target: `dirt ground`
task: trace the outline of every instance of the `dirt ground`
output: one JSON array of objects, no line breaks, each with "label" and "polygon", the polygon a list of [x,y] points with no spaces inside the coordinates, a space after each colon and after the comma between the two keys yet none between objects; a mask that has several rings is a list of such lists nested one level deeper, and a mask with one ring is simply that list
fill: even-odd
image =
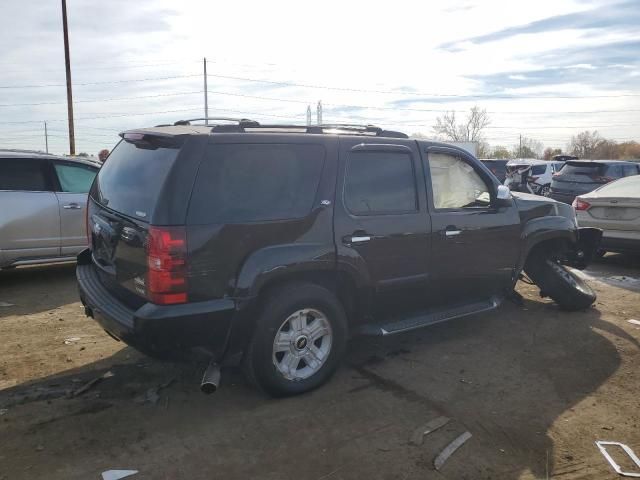
[{"label": "dirt ground", "polygon": [[[237,370],[223,371],[223,387],[211,397],[199,393],[200,366],[153,361],[107,336],[92,320],[85,318],[77,298],[73,266],[51,266],[0,272],[0,323],[0,479],[99,479],[101,472],[111,469],[139,469],[136,479],[426,479],[539,479],[618,478],[593,443],[598,439],[624,442],[640,454],[640,327],[627,321],[640,318],[640,259],[610,254],[585,272],[600,297],[588,312],[564,313],[538,294],[537,288],[519,283],[518,290],[525,298],[523,306],[507,301],[499,310],[393,337],[354,339],[342,367],[328,384],[311,394],[275,401],[248,387]],[[443,447],[467,430],[473,435],[437,472],[432,461]],[[408,442],[415,430],[438,416],[450,417],[450,423],[425,437],[421,446]],[[67,394],[106,372],[114,374],[73,399]]]}]

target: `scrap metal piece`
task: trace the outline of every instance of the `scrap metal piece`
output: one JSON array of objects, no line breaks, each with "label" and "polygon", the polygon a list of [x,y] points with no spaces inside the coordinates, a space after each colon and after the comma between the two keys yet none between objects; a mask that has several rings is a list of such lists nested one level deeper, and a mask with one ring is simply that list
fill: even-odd
[{"label": "scrap metal piece", "polygon": [[[640,478],[640,460],[633,450],[625,444],[619,442],[609,441],[596,441],[595,443],[603,455],[607,460],[615,471],[620,475],[629,477]],[[639,472],[636,473],[632,472],[624,472],[619,465],[615,462],[606,449],[605,445],[612,445],[620,447],[628,455],[638,468]]]},{"label": "scrap metal piece", "polygon": [[136,470],[110,470],[102,472],[102,480],[119,480],[126,477],[134,475],[140,472]]},{"label": "scrap metal piece", "polygon": [[448,445],[438,454],[434,460],[434,465],[435,469],[439,471],[451,455],[458,449],[468,440],[473,436],[468,430],[455,439]]},{"label": "scrap metal piece", "polygon": [[640,326],[640,321],[635,319],[629,319],[628,322],[632,324]]},{"label": "scrap metal piece", "polygon": [[410,444],[418,446],[423,444],[424,436],[437,430],[447,424],[451,419],[447,417],[441,416],[433,419],[424,425],[415,430],[412,435],[410,439]]},{"label": "scrap metal piece", "polygon": [[111,371],[107,371],[102,375],[91,380],[79,388],[71,392],[68,396],[71,398],[81,395],[86,392],[99,383],[103,380],[115,376]]}]

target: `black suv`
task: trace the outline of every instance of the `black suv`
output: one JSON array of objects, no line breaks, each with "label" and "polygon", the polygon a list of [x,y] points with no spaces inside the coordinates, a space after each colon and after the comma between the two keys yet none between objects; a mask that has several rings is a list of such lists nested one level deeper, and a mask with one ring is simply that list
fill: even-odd
[{"label": "black suv", "polygon": [[325,382],[337,367],[350,334],[388,335],[495,308],[512,290],[523,270],[564,309],[583,309],[596,300],[592,290],[563,265],[585,266],[598,245],[600,230],[578,229],[572,207],[545,198],[511,193],[480,162],[464,150],[445,144],[409,139],[406,135],[370,126],[326,125],[309,127],[264,125],[246,119],[231,123],[206,126],[182,123],[124,132],[90,189],[87,213],[89,248],[78,256],[77,279],[86,314],[96,319],[110,335],[154,356],[198,353],[213,361],[202,383],[216,386],[220,375],[216,365],[242,362],[250,379],[273,396],[305,392]]},{"label": "black suv", "polygon": [[576,196],[590,192],[614,180],[628,176],[640,174],[640,163],[614,160],[572,160],[566,162],[563,168],[553,175],[549,196],[556,200],[571,204]]}]

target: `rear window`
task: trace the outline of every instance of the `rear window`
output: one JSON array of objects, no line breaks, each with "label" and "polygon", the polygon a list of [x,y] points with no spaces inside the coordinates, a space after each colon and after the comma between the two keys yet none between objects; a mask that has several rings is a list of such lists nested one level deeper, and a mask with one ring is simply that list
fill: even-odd
[{"label": "rear window", "polygon": [[572,163],[568,162],[559,172],[560,175],[583,175],[587,176],[602,175],[606,167],[606,164],[594,163]]},{"label": "rear window", "polygon": [[303,218],[312,210],[324,162],[325,151],[323,146],[310,144],[230,144],[226,145],[211,145],[199,170],[189,208],[188,219],[189,224],[226,224]]},{"label": "rear window", "polygon": [[600,196],[622,197],[640,198],[640,176],[633,176],[631,177],[627,177],[610,183],[596,190]]},{"label": "rear window", "polygon": [[179,152],[179,148],[159,148],[153,149],[139,147],[131,143],[121,141],[112,152],[98,174],[91,196],[99,203],[111,209],[129,216],[148,221],[151,215],[161,189],[168,174]]}]

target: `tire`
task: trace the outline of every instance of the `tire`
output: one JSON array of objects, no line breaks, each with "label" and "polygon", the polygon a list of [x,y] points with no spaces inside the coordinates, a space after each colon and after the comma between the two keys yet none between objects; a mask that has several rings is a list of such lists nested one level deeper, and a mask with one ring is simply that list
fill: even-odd
[{"label": "tire", "polygon": [[342,306],[334,294],[322,287],[311,283],[292,283],[273,291],[264,303],[244,359],[244,368],[247,378],[256,386],[272,396],[277,397],[296,395],[315,389],[327,381],[338,367],[346,348],[347,334],[347,320]]},{"label": "tire", "polygon": [[584,310],[590,307],[596,301],[596,294],[586,282],[562,265],[552,259],[545,256],[535,256],[528,260],[525,266],[525,270],[528,276],[539,286],[542,295],[551,297],[561,309],[569,311],[575,311]]}]

